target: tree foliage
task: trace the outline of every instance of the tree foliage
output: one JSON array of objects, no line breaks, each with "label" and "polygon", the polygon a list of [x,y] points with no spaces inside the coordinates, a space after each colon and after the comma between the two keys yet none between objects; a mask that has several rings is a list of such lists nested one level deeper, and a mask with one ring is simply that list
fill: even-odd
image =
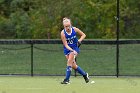
[{"label": "tree foliage", "polygon": [[[111,39],[116,38],[116,7],[117,0],[0,0],[0,38],[6,38],[33,39],[47,39],[60,38],[60,31],[63,29],[62,20],[63,17],[67,17],[71,18],[73,26],[75,26],[79,28],[86,33],[87,37],[88,38],[92,38]],[[139,32],[140,26],[140,1],[138,0],[120,0],[120,37],[123,38],[140,38],[140,30]]]}]

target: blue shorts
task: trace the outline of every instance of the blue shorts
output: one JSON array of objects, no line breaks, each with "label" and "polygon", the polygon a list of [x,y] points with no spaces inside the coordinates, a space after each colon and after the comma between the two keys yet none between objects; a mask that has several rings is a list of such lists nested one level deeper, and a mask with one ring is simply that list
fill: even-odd
[{"label": "blue shorts", "polygon": [[[68,55],[73,51],[71,51],[66,48],[64,48],[64,55]],[[78,47],[75,47],[71,49],[75,50],[79,55],[80,49]]]}]

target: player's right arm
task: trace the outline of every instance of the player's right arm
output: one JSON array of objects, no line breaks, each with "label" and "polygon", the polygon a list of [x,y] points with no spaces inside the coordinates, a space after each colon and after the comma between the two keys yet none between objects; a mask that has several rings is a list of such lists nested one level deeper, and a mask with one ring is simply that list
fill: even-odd
[{"label": "player's right arm", "polygon": [[61,33],[61,39],[63,43],[63,44],[68,50],[73,51],[75,51],[70,47],[68,46],[64,32],[64,30],[62,30]]}]

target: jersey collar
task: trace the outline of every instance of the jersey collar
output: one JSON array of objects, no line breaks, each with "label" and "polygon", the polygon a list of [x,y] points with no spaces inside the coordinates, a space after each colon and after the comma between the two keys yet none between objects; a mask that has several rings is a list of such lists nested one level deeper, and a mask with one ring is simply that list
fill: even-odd
[{"label": "jersey collar", "polygon": [[69,35],[73,34],[72,33],[72,26],[71,28],[71,32],[69,33],[67,33],[66,29],[63,30]]}]

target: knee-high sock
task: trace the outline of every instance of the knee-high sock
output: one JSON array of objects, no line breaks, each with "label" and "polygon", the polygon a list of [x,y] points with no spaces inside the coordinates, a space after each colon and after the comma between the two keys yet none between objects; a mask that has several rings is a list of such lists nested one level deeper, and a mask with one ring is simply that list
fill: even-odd
[{"label": "knee-high sock", "polygon": [[69,80],[71,73],[72,67],[71,66],[67,66],[66,71],[66,76],[65,80]]},{"label": "knee-high sock", "polygon": [[76,70],[76,72],[77,70],[79,74],[80,73],[82,75],[86,75],[86,72],[83,70],[78,66]]}]

